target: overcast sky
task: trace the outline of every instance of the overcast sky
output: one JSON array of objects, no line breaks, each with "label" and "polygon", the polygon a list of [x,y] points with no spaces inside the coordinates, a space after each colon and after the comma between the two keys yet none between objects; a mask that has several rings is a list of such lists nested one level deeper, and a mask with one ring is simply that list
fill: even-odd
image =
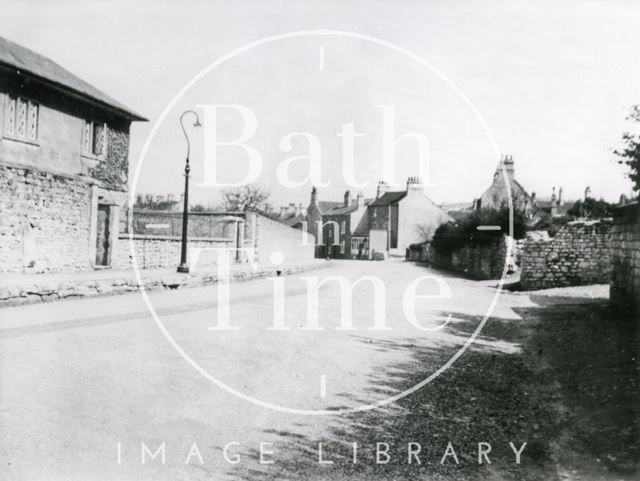
[{"label": "overcast sky", "polygon": [[[238,1],[62,1],[2,0],[1,35],[45,55],[151,120],[132,127],[131,164],[135,166],[148,133],[169,102],[191,78],[218,58],[250,42],[284,32],[315,29],[339,30],[374,36],[416,53],[457,85],[485,119],[501,150],[514,156],[518,181],[541,197],[549,197],[552,186],[563,186],[567,198],[580,198],[588,184],[595,196],[615,200],[631,188],[612,152],[629,126],[624,119],[631,104],[640,102],[640,62],[636,61],[640,38],[640,2],[630,1],[343,1],[250,2]],[[432,184],[427,191],[437,202],[471,201],[489,185],[497,159],[487,135],[468,107],[436,73],[384,47],[353,39],[312,37],[279,41],[247,51],[207,75],[171,110],[153,142],[141,173],[139,192],[180,193],[184,142],[176,118],[182,110],[200,104],[244,104],[256,112],[259,128],[251,142],[263,154],[265,170],[260,181],[271,189],[275,202],[308,201],[308,186],[291,191],[276,186],[272,173],[280,160],[303,153],[305,144],[296,144],[289,154],[277,148],[282,136],[295,131],[311,131],[322,141],[324,169],[332,184],[321,192],[323,199],[338,198],[345,185],[338,176],[341,154],[338,133],[344,123],[354,122],[357,131],[368,134],[355,142],[357,164],[371,196],[379,171],[380,104],[396,105],[397,136],[407,131],[421,131],[431,140]],[[203,181],[202,132],[194,133],[194,183]],[[219,189],[194,188],[195,201],[214,201]],[[241,126],[230,119],[222,119],[227,139],[237,135]],[[223,158],[229,170],[242,169],[238,151]],[[411,175],[412,169],[400,166],[399,176]],[[400,148],[398,155],[411,157],[410,149]],[[320,69],[321,46],[325,55]]]}]

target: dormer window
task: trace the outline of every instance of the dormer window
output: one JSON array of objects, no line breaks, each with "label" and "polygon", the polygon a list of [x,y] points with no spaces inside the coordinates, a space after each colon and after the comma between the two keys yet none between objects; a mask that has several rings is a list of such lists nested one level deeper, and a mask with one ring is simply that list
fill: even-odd
[{"label": "dormer window", "polygon": [[22,97],[13,96],[7,95],[5,105],[4,137],[30,143],[36,143],[38,138],[39,108],[38,104]]},{"label": "dormer window", "polygon": [[103,158],[106,154],[107,140],[107,128],[105,123],[89,121],[85,120],[83,125],[82,142],[82,154],[91,157]]}]

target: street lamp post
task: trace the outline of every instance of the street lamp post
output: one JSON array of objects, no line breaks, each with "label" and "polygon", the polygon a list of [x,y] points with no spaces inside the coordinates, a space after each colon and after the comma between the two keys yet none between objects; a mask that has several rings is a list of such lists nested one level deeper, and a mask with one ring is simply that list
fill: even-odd
[{"label": "street lamp post", "polygon": [[187,144],[187,153],[184,173],[185,179],[182,226],[181,247],[181,257],[177,272],[182,273],[189,273],[189,267],[187,259],[188,223],[189,189],[190,159],[190,143],[183,121],[185,115],[190,113],[194,115],[196,120],[193,125],[197,127],[201,126],[197,113],[192,110],[187,110],[182,113],[180,117],[180,122]]}]

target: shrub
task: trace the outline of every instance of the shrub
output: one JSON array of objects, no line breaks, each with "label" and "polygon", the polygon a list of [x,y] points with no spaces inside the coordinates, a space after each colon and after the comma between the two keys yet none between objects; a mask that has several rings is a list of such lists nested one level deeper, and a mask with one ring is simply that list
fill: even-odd
[{"label": "shrub", "polygon": [[584,200],[578,200],[567,213],[569,215],[574,217],[591,218],[595,219],[609,217],[613,216],[614,209],[614,205],[607,202],[602,199],[598,200],[592,198],[588,198]]},{"label": "shrub", "polygon": [[[500,209],[482,209],[473,211],[456,221],[443,224],[436,231],[431,245],[437,252],[449,252],[467,246],[475,246],[486,245],[505,234],[509,234],[509,208]],[[514,210],[513,236],[517,239],[524,237],[526,230],[526,216],[522,211]],[[477,230],[478,226],[496,226],[500,226],[500,230]]]}]

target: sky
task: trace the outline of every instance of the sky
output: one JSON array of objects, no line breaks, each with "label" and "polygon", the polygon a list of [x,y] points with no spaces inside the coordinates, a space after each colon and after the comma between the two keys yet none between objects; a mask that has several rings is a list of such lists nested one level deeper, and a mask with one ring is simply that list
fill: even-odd
[{"label": "sky", "polygon": [[[300,187],[282,187],[274,174],[293,157],[308,154],[308,137],[293,136],[287,150],[286,136],[303,131],[317,139],[321,147],[320,176],[328,185],[319,189],[322,200],[340,200],[345,189],[342,137],[338,136],[345,124],[353,123],[356,132],[366,134],[355,139],[355,174],[366,196],[372,196],[382,175],[383,105],[394,106],[396,138],[411,131],[425,136],[430,143],[427,194],[437,202],[469,202],[490,184],[500,153],[513,155],[518,182],[542,198],[550,196],[552,187],[563,187],[565,198],[581,198],[587,185],[594,196],[613,201],[632,187],[612,151],[620,145],[622,132],[633,127],[624,120],[632,103],[640,103],[640,62],[636,62],[640,36],[640,3],[633,1],[502,1],[380,1],[192,1],[141,0],[90,1],[3,0],[0,18],[1,35],[49,57],[150,120],[132,125],[130,159],[132,173],[139,162],[144,143],[165,109],[187,83],[222,56],[265,37],[306,30],[335,30],[374,37],[422,58],[424,63],[383,45],[357,38],[324,35],[284,38],[246,50],[205,74],[168,111],[149,144],[135,190],[144,193],[180,195],[186,145],[177,119],[184,109],[197,109],[205,125],[197,131],[187,122],[192,144],[192,200],[210,205],[218,201],[222,188],[202,185],[213,164],[222,178],[240,180],[249,165],[243,148],[219,148],[216,163],[204,143],[215,130],[220,140],[231,140],[239,136],[247,120],[236,109],[219,110],[216,120],[198,105],[242,105],[256,114],[256,132],[247,142],[259,152],[262,167],[257,182],[270,189],[273,203],[308,202],[311,181],[303,182],[310,166],[304,161],[290,162],[289,178]],[[409,140],[398,143],[396,180],[400,186],[408,175],[416,175],[417,144]]]}]

